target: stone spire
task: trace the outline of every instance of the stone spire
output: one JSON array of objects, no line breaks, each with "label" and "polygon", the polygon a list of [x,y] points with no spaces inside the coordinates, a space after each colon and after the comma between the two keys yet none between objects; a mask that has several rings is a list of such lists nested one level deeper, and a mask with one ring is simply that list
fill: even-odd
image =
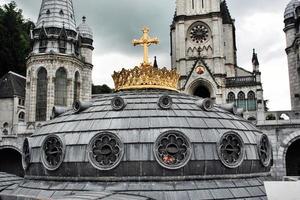
[{"label": "stone spire", "polygon": [[36,26],[37,28],[41,28],[42,26],[47,27],[56,27],[60,28],[64,26],[66,30],[67,29],[76,31],[76,25],[74,12],[72,0],[43,0],[42,2],[40,11],[38,19]]}]

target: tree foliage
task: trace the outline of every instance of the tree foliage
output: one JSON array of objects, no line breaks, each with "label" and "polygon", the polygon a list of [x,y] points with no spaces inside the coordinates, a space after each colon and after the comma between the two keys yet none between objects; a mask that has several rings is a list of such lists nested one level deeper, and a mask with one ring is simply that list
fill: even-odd
[{"label": "tree foliage", "polygon": [[113,91],[110,87],[105,84],[103,85],[92,85],[92,94],[105,94],[112,93]]},{"label": "tree foliage", "polygon": [[26,74],[26,58],[31,51],[30,36],[30,30],[34,27],[34,23],[28,20],[25,20],[22,13],[22,10],[17,8],[16,2],[11,2],[0,7],[0,78],[9,71],[12,71],[24,75]]}]

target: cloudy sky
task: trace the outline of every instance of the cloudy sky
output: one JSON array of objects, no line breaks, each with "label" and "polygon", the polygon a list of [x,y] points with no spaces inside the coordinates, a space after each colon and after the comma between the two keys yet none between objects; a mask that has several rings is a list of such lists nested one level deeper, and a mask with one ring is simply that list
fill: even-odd
[{"label": "cloudy sky", "polygon": [[[94,54],[94,61],[93,80],[94,84],[107,84],[113,88],[113,83],[111,76],[114,70],[118,70],[124,67],[128,68],[136,65],[141,62],[142,54],[141,48],[135,48],[131,46],[131,40],[141,36],[140,30],[145,24],[151,28],[151,34],[160,38],[160,45],[151,48],[150,52],[151,58],[156,54],[160,66],[170,66],[169,45],[169,26],[172,20],[175,8],[175,0],[73,0],[74,7],[77,20],[77,24],[79,24],[83,15],[87,17],[88,24],[93,28],[95,49]],[[290,103],[287,61],[285,53],[285,36],[283,31],[283,15],[284,9],[289,0],[227,0],[232,17],[236,19],[238,58],[238,65],[252,71],[251,59],[253,47],[258,52],[262,74],[264,93],[264,98],[269,100],[269,106],[271,110],[285,110],[290,109]],[[18,6],[23,10],[25,17],[30,19],[36,23],[41,0],[15,0]],[[0,0],[0,5],[8,2],[11,0]]]}]

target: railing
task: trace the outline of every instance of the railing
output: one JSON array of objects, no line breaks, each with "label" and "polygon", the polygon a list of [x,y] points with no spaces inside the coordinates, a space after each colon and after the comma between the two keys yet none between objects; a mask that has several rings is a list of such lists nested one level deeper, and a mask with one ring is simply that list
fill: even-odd
[{"label": "railing", "polygon": [[242,86],[249,86],[256,85],[256,80],[254,76],[245,76],[243,77],[234,77],[226,78],[226,82],[225,83],[227,87]]}]

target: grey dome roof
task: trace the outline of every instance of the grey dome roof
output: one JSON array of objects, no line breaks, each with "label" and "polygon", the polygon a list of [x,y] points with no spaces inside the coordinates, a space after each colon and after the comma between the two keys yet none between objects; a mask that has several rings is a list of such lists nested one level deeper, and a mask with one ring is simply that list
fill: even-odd
[{"label": "grey dome roof", "polygon": [[[55,194],[58,190],[64,194],[70,194],[70,190],[77,188],[87,195],[92,191],[112,191],[117,193],[136,194],[158,200],[177,199],[195,200],[202,199],[210,200],[217,199],[267,199],[263,184],[269,177],[272,164],[271,155],[268,164],[261,163],[261,152],[268,152],[268,148],[260,149],[262,139],[265,135],[252,124],[239,116],[233,114],[217,105],[205,107],[200,103],[203,99],[185,94],[163,90],[133,90],[98,96],[94,98],[92,103],[82,102],[74,105],[74,110],[68,111],[43,125],[31,136],[27,140],[28,153],[24,157],[26,176],[25,183],[18,186],[24,193],[37,194],[45,188]],[[236,165],[224,164],[224,159],[232,162],[241,161]],[[123,199],[135,199],[129,196]],[[221,151],[225,145],[226,149]]]},{"label": "grey dome roof", "polygon": [[84,38],[86,38],[93,39],[93,34],[92,30],[88,24],[86,22],[86,17],[83,17],[82,20],[82,22],[77,28],[78,33]]},{"label": "grey dome roof", "polygon": [[284,14],[284,19],[288,19],[289,18],[294,17],[295,11],[295,10],[299,5],[300,7],[300,1],[298,0],[291,0],[286,7]]},{"label": "grey dome roof", "polygon": [[[79,113],[70,111],[44,125],[29,138],[29,142],[32,149],[32,162],[27,172],[27,176],[48,176],[58,177],[63,174],[69,177],[79,179],[83,176],[85,180],[91,179],[104,180],[111,177],[115,180],[138,177],[146,180],[150,177],[160,177],[164,175],[179,178],[191,176],[195,177],[212,176],[220,176],[232,174],[243,177],[259,173],[263,174],[269,171],[271,166],[266,166],[261,165],[257,148],[259,139],[264,134],[251,123],[216,106],[210,111],[203,110],[195,103],[199,98],[175,92],[153,90],[155,91],[128,91],[105,95],[94,98],[93,106]],[[93,164],[86,153],[90,143],[96,135],[103,132],[116,135],[123,144],[123,155],[120,154],[121,160],[112,169],[99,170]],[[185,140],[190,149],[190,157],[179,168],[171,169],[172,173],[166,173],[167,168],[162,166],[153,152],[157,140],[170,130],[181,140]],[[244,153],[243,162],[238,166],[234,168],[223,165],[218,152],[220,137],[229,132],[233,132],[239,135],[243,144]],[[45,139],[50,135],[57,135],[65,146],[65,155],[60,167],[56,168],[49,176],[44,169],[40,153]],[[169,109],[163,109],[159,107],[158,100],[165,94],[172,98],[173,106]],[[114,109],[111,104],[112,100],[117,97],[127,102],[124,109]]]}]

